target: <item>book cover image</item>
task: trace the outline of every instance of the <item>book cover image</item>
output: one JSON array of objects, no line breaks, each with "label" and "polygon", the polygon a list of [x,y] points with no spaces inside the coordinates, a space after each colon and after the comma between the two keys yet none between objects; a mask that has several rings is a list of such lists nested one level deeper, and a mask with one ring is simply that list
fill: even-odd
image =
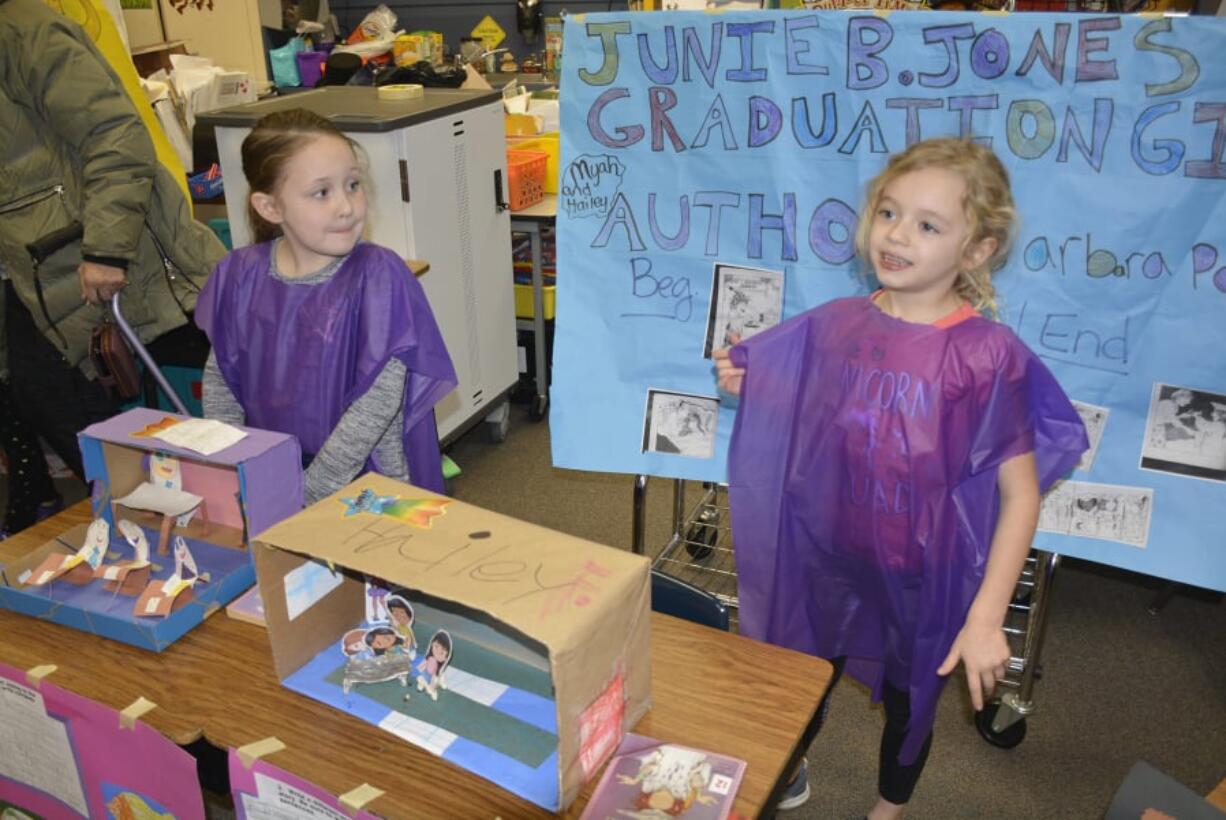
[{"label": "book cover image", "polygon": [[580,820],[665,820],[669,818],[685,818],[689,820],[724,820],[729,814],[746,767],[745,762],[738,759],[632,734],[627,734],[606,769],[582,815]]}]

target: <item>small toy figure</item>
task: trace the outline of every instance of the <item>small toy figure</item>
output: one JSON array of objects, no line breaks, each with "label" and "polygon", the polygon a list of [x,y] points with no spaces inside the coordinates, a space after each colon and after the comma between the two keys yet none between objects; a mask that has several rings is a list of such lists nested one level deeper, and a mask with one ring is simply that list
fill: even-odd
[{"label": "small toy figure", "polygon": [[438,688],[446,689],[445,671],[449,667],[452,655],[452,641],[448,631],[440,629],[432,636],[425,655],[416,665],[415,670],[417,682],[416,687],[418,691],[425,691],[433,700],[438,701]]},{"label": "small toy figure", "polygon": [[110,527],[105,519],[95,519],[88,528],[83,544],[75,554],[54,553],[49,555],[21,581],[28,586],[40,586],[59,578],[79,586],[90,583],[109,547]]},{"label": "small toy figure", "polygon": [[402,640],[404,649],[411,660],[416,658],[416,648],[417,644],[412,627],[414,619],[414,612],[406,598],[398,594],[392,594],[386,600],[385,605],[391,627]]}]

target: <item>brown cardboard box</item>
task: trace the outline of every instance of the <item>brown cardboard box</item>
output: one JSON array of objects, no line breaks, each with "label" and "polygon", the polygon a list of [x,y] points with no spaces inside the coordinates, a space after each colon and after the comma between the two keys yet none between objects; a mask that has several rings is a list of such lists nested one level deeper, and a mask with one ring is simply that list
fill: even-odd
[{"label": "brown cardboard box", "polygon": [[[565,809],[649,707],[649,562],[644,557],[594,544],[371,474],[259,535],[253,549],[277,673],[283,684],[379,725],[551,810]],[[367,613],[366,575],[383,579],[392,592],[411,601],[418,652],[412,670],[375,683],[351,682],[342,637],[362,626]],[[437,628],[448,629],[453,646],[445,685],[432,700],[419,682],[430,678],[418,670]]]}]

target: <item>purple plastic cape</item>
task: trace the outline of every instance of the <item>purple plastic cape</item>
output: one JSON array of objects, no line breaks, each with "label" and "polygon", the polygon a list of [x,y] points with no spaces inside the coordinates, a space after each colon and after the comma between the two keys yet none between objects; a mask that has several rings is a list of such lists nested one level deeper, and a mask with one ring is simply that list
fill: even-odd
[{"label": "purple plastic cape", "polygon": [[[415,485],[440,493],[444,488],[433,407],[458,381],[423,290],[403,261],[387,248],[361,242],[329,281],[316,285],[287,284],[269,275],[272,242],[234,250],[219,263],[198,299],[195,321],[210,338],[223,377],[246,413],[247,425],[297,436],[304,453],[317,453],[351,403],[365,393],[393,355],[406,365],[403,440],[411,479]],[[366,469],[382,472],[373,453],[366,463]]]},{"label": "purple plastic cape", "polygon": [[739,584],[741,634],[826,658],[847,656],[846,672],[869,686],[880,701],[884,679],[911,695],[911,720],[899,761],[912,763],[932,726],[944,679],[935,674],[960,629],[982,579],[999,507],[997,467],[1010,458],[1033,450],[1043,490],[1074,467],[1087,442],[1082,422],[1050,372],[1007,327],[976,316],[945,328],[910,323],[882,313],[866,296],[832,301],[741,343],[732,350],[732,362],[747,369],[729,450],[729,488]]}]

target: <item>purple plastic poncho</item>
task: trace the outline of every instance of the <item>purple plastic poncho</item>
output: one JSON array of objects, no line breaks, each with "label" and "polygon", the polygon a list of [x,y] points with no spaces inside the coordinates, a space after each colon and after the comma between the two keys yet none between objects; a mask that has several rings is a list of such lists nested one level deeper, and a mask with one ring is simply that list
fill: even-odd
[{"label": "purple plastic poncho", "polygon": [[866,297],[833,300],[741,343],[732,350],[732,362],[747,369],[729,450],[729,489],[739,582],[740,629],[744,635],[827,658],[848,656],[846,671],[869,686],[879,701],[884,680],[911,695],[911,721],[899,761],[911,763],[932,727],[944,679],[935,674],[961,627],[982,579],[999,507],[997,467],[1010,458],[1033,450],[1043,490],[1073,467],[1088,443],[1080,419],[1050,372],[1007,327],[976,316],[945,328],[906,322],[883,313]]},{"label": "purple plastic poncho", "polygon": [[[411,481],[428,490],[443,492],[443,481],[433,407],[458,381],[423,290],[403,261],[388,249],[360,242],[330,280],[316,285],[289,284],[269,275],[272,242],[242,248],[227,255],[217,266],[197,301],[196,322],[210,338],[222,376],[245,411],[247,425],[295,435],[307,455],[317,453],[351,403],[365,393],[393,355],[406,365],[403,440]],[[366,462],[366,469],[382,472],[373,452]]]}]

